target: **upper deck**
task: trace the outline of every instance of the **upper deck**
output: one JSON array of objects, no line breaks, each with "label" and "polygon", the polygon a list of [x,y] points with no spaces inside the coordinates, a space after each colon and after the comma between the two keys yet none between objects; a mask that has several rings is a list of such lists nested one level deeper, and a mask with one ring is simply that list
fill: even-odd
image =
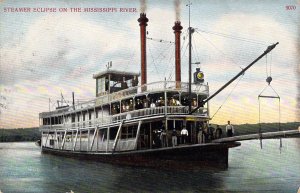
[{"label": "upper deck", "polygon": [[[147,97],[150,95],[160,93],[166,93],[167,97],[173,97],[169,94],[178,96],[178,98],[182,97],[186,97],[188,92],[188,83],[180,82],[180,83],[173,81],[159,81],[140,86],[136,86],[115,92],[109,93],[104,94],[95,98],[95,99],[86,102],[75,104],[74,106],[70,106],[52,111],[48,112],[43,112],[39,114],[40,118],[55,116],[60,116],[78,112],[91,109],[116,102],[121,102],[127,99],[134,98],[141,96],[145,96]],[[198,104],[198,100],[203,99],[207,97],[209,93],[209,89],[208,85],[204,84],[191,84],[192,93]]]}]

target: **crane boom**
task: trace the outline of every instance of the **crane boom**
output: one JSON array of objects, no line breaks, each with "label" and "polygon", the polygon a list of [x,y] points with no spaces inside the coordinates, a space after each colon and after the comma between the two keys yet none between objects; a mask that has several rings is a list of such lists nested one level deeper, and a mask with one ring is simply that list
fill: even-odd
[{"label": "crane boom", "polygon": [[246,72],[250,67],[258,61],[264,56],[274,49],[279,43],[279,42],[276,43],[267,47],[263,54],[262,54],[246,67],[230,80],[219,89],[213,94],[206,99],[205,99],[201,102],[200,103],[195,109],[190,112],[190,114],[194,113],[196,111],[200,108],[204,106],[205,102],[206,103],[213,98],[228,86],[240,76]]}]

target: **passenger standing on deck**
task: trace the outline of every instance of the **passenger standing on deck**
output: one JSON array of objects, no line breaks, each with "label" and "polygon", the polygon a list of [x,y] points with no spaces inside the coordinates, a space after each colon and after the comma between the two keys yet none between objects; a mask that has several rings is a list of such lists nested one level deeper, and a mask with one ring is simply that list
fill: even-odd
[{"label": "passenger standing on deck", "polygon": [[160,131],[156,129],[154,132],[154,137],[153,141],[154,143],[154,147],[157,148],[161,147],[160,134],[162,133]]},{"label": "passenger standing on deck", "polygon": [[181,131],[182,140],[183,144],[185,144],[187,140],[188,132],[186,128],[184,127]]},{"label": "passenger standing on deck", "polygon": [[234,128],[230,123],[230,121],[228,121],[228,126],[227,124],[226,129],[227,137],[232,137],[234,133]]},{"label": "passenger standing on deck", "polygon": [[138,85],[138,80],[137,76],[134,76],[134,79],[132,81],[132,86],[134,87]]},{"label": "passenger standing on deck", "polygon": [[176,129],[173,129],[172,134],[172,145],[173,147],[177,146],[177,133]]},{"label": "passenger standing on deck", "polygon": [[214,138],[213,134],[215,129],[214,130],[214,126],[213,128],[211,124],[209,124],[208,131],[208,139],[209,141],[213,140],[213,136]]},{"label": "passenger standing on deck", "polygon": [[161,131],[160,138],[162,147],[167,147],[167,141],[166,132],[163,128]]},{"label": "passenger standing on deck", "polygon": [[207,123],[204,123],[203,132],[202,138],[203,137],[202,139],[203,143],[207,143],[208,141],[208,127]]},{"label": "passenger standing on deck", "polygon": [[218,124],[216,130],[215,134],[215,138],[218,139],[222,137],[222,130],[219,126]]},{"label": "passenger standing on deck", "polygon": [[150,108],[155,108],[156,106],[154,102],[153,103],[153,98],[151,101]]},{"label": "passenger standing on deck", "polygon": [[167,145],[167,139],[166,132],[165,121],[162,121],[162,125],[160,131],[160,135],[159,136],[161,143],[161,147],[166,147]]},{"label": "passenger standing on deck", "polygon": [[202,143],[203,131],[203,124],[200,124],[197,136],[198,142],[200,145]]}]

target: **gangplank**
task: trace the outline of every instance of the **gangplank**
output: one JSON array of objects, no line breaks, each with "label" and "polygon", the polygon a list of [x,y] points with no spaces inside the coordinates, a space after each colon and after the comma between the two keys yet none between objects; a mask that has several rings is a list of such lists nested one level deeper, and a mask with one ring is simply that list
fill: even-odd
[{"label": "gangplank", "polygon": [[296,130],[281,131],[273,132],[267,132],[263,133],[244,135],[229,137],[218,139],[211,141],[214,143],[223,143],[239,141],[257,139],[263,139],[280,138],[285,137],[300,136],[300,129]]}]

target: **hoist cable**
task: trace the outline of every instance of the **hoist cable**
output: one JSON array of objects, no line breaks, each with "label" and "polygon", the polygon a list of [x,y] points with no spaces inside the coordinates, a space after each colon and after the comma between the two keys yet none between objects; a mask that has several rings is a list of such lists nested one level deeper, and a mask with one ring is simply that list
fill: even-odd
[{"label": "hoist cable", "polygon": [[167,43],[174,44],[175,42],[170,41],[161,39],[157,39],[148,37],[146,39],[158,42],[163,43]]},{"label": "hoist cable", "polygon": [[234,59],[228,56],[220,49],[216,46],[209,40],[202,35],[202,34],[198,32],[198,30],[195,31],[207,42],[218,51],[224,56],[232,62],[237,65],[238,65],[234,60]]},{"label": "hoist cable", "polygon": [[219,111],[225,103],[229,98],[230,96],[233,92],[239,83],[243,76],[244,75],[242,75],[237,82],[233,88],[227,96],[223,102],[219,107],[212,117],[210,118],[213,119],[214,117]]},{"label": "hoist cable", "polygon": [[150,46],[149,45],[149,49],[150,55],[152,59],[152,61],[156,70],[156,71],[159,76],[159,71],[158,70],[153,56],[152,53]]},{"label": "hoist cable", "polygon": [[272,50],[271,52],[270,55],[271,53],[270,66],[270,77],[272,72],[272,70],[271,72],[272,68]]},{"label": "hoist cable", "polygon": [[269,77],[268,72],[268,56],[267,58],[268,55],[265,56],[266,60],[266,77]]},{"label": "hoist cable", "polygon": [[[260,98],[273,98],[278,99],[278,130],[281,131],[281,112],[280,101],[280,97],[273,87],[272,87],[270,83],[261,91],[262,92],[258,95],[259,107],[259,131],[260,145],[262,150],[262,136],[261,119],[261,104]],[[276,95],[276,96],[267,95],[263,95],[264,92],[269,86],[272,90]],[[282,147],[282,140],[280,137],[280,151]]]},{"label": "hoist cable", "polygon": [[255,44],[266,45],[266,43],[259,42],[256,40],[246,38],[235,36],[230,35],[216,32],[211,32],[203,30],[197,29],[196,30],[201,32],[204,33],[210,34],[223,37],[233,39],[235,40],[242,41]]},{"label": "hoist cable", "polygon": [[[258,96],[258,97],[271,98],[280,98],[280,97],[273,87],[269,84],[261,91],[261,92]],[[269,87],[270,87],[276,95],[277,96],[270,96],[262,95],[262,93]]]},{"label": "hoist cable", "polygon": [[268,54],[264,57],[266,57],[266,75],[267,77],[271,77],[272,75],[272,50],[270,53],[271,55],[269,61],[268,60]]}]

